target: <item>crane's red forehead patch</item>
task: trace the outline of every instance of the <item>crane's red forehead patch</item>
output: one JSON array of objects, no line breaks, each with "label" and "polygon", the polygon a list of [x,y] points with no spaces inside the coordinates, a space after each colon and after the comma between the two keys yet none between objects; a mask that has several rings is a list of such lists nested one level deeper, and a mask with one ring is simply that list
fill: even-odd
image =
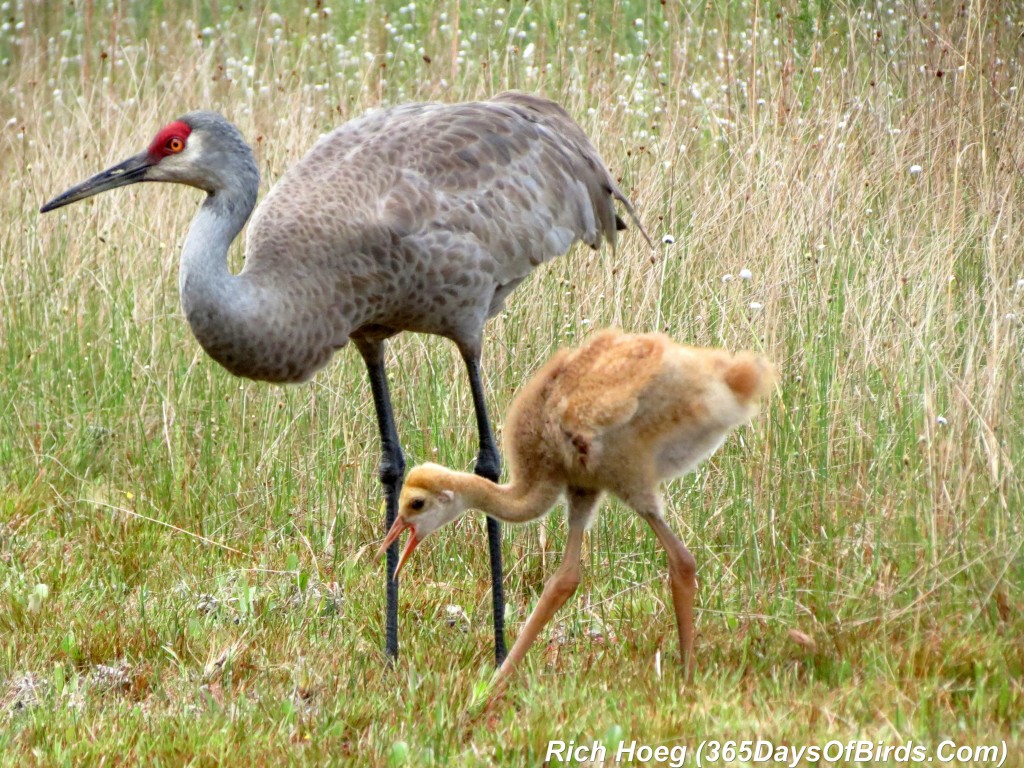
[{"label": "crane's red forehead patch", "polygon": [[148,149],[149,155],[157,159],[162,159],[167,156],[176,153],[167,146],[171,139],[177,138],[185,142],[191,131],[191,127],[185,122],[178,120],[170,123],[160,129],[151,143]]}]

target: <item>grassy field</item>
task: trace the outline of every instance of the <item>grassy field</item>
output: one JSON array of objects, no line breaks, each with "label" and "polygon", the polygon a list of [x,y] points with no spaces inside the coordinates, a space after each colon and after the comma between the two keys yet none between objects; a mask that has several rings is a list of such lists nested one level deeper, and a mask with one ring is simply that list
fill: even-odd
[{"label": "grassy field", "polygon": [[[0,765],[541,765],[550,739],[605,742],[612,757],[619,741],[688,748],[687,766],[701,741],[759,739],[791,747],[862,738],[876,745],[920,745],[938,761],[957,745],[1005,745],[1012,766],[1024,749],[1024,481],[1024,256],[1024,48],[1021,3],[657,2],[344,3],[180,6],[155,0],[47,3],[0,4],[0,639]],[[646,526],[620,505],[607,504],[585,547],[583,585],[528,657],[520,681],[490,704],[491,645],[485,536],[478,516],[433,538],[403,576],[400,662],[390,670],[383,663],[383,570],[371,557],[383,532],[374,413],[360,357],[348,348],[308,386],[280,388],[235,379],[209,360],[191,336],[177,303],[177,253],[201,194],[172,186],[131,187],[41,218],[38,205],[69,186],[146,146],[157,128],[190,108],[222,110],[253,142],[266,188],[325,131],[371,107],[410,100],[479,99],[513,86],[556,98],[580,121],[633,201],[658,245],[653,253],[630,231],[615,254],[578,249],[537,271],[487,328],[484,381],[497,425],[517,386],[556,349],[606,325],[666,331],[684,342],[761,350],[778,363],[783,379],[768,408],[697,473],[668,487],[670,520],[699,560],[697,675],[684,684],[662,553]],[[392,344],[393,395],[407,457],[469,468],[476,448],[470,393],[453,344],[409,335]],[[508,616],[513,636],[560,557],[566,526],[559,510],[542,523],[506,531]]]}]

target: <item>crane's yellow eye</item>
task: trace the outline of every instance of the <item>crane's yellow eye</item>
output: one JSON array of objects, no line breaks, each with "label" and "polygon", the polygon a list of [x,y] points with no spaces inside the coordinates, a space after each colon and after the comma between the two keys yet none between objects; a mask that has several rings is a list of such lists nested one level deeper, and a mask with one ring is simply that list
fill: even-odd
[{"label": "crane's yellow eye", "polygon": [[178,153],[182,151],[185,145],[183,140],[179,137],[170,137],[166,144],[166,147],[169,152]]}]

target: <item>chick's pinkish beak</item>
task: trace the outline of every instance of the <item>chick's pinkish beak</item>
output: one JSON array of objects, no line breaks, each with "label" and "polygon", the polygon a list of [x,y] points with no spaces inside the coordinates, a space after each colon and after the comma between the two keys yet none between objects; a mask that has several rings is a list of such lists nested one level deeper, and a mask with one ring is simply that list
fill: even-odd
[{"label": "chick's pinkish beak", "polygon": [[413,551],[420,542],[414,525],[408,522],[402,518],[398,517],[387,534],[376,554],[375,559],[379,560],[384,555],[387,550],[400,536],[403,530],[407,528],[411,529],[410,537],[400,558],[393,577],[397,578],[398,574]]}]

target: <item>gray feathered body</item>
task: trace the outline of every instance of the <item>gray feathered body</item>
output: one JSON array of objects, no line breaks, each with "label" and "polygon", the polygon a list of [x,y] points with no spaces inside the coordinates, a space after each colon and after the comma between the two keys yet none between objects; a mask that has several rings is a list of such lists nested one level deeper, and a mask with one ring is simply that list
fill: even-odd
[{"label": "gray feathered body", "polygon": [[[613,201],[620,200],[635,220],[635,214],[582,130],[561,107],[546,99],[522,93],[505,93],[489,101],[448,105],[431,103],[409,104],[370,112],[325,136],[281,178],[254,214],[249,225],[244,269],[217,288],[209,288],[202,269],[187,266],[181,276],[182,303],[195,335],[213,358],[237,375],[277,382],[306,380],[350,340],[384,338],[404,330],[451,337],[463,350],[479,352],[483,322],[499,311],[506,296],[540,263],[565,253],[577,239],[597,248],[604,239],[614,245],[618,224]],[[212,222],[240,216],[229,208],[247,205],[217,192],[205,202]],[[196,242],[227,237],[197,219],[193,227]]]}]

